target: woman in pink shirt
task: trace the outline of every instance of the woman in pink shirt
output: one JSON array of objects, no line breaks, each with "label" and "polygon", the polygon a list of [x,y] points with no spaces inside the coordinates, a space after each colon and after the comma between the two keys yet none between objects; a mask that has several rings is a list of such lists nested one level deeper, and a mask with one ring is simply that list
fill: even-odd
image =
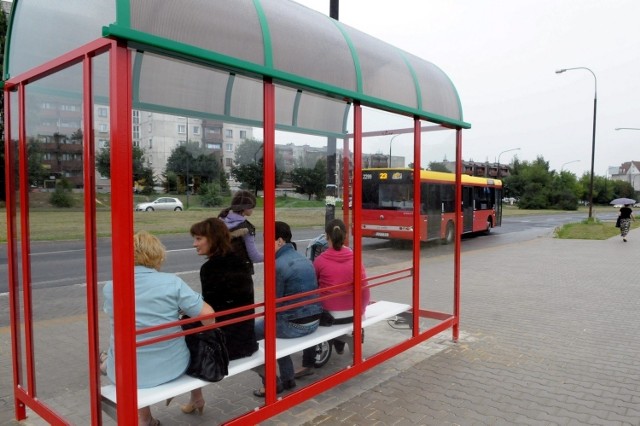
[{"label": "woman in pink shirt", "polygon": [[[314,259],[314,264],[319,288],[326,290],[321,295],[343,292],[351,288],[348,286],[336,286],[350,282],[353,287],[354,279],[354,252],[344,244],[347,233],[346,227],[343,221],[335,218],[326,224],[325,229],[329,248]],[[333,324],[344,324],[353,322],[353,292],[321,300],[323,309],[331,314],[334,319]],[[303,356],[303,369],[296,373],[296,378],[304,377],[313,373],[313,358],[315,354],[315,347],[305,349]],[[366,307],[370,300],[370,290],[366,286],[366,274],[364,265],[360,265],[362,281],[361,302],[361,315],[364,315]],[[343,354],[345,342],[333,339],[332,343],[337,353]]]}]

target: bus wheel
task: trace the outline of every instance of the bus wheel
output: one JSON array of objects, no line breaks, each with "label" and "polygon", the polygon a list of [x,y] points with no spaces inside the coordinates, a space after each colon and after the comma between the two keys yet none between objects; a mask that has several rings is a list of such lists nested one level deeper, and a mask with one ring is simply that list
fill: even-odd
[{"label": "bus wheel", "polygon": [[446,228],[445,236],[443,240],[444,245],[445,244],[450,244],[454,242],[455,236],[455,229],[454,225],[452,221],[449,221]]}]

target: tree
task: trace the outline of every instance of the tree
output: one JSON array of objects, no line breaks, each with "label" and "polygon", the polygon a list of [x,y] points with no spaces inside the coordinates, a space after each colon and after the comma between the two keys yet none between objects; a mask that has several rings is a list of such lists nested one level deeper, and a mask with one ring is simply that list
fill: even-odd
[{"label": "tree", "polygon": [[[428,168],[428,170],[434,171],[441,172],[451,173],[451,170],[448,169],[443,162],[430,162]],[[411,164],[410,167],[413,167],[413,164]]]},{"label": "tree", "polygon": [[504,178],[505,188],[508,188],[510,196],[519,198],[519,208],[524,209],[546,209],[551,207],[552,179],[553,176],[549,169],[549,163],[545,161],[543,157],[539,156],[534,162],[521,162],[516,158],[513,163],[512,171],[512,175]]},{"label": "tree", "polygon": [[582,191],[578,183],[576,175],[567,171],[563,171],[558,174],[554,174],[552,188],[550,195],[550,203],[552,208],[566,210],[577,210],[579,199]]},{"label": "tree", "polygon": [[263,156],[263,142],[253,139],[246,139],[236,147],[234,162],[236,166],[239,166],[254,163],[258,163]]},{"label": "tree", "polygon": [[193,185],[192,189],[197,192],[201,184],[206,183],[222,183],[221,175],[224,175],[219,156],[202,148],[196,143],[189,143],[175,147],[167,161],[166,170],[166,174],[173,173],[179,178],[178,189],[181,192],[186,189],[187,182]]},{"label": "tree", "polygon": [[261,158],[258,163],[243,164],[232,167],[231,173],[235,180],[241,183],[243,187],[253,189],[255,196],[261,190],[263,189],[263,161]]},{"label": "tree", "polygon": [[27,145],[28,159],[28,163],[29,185],[38,186],[42,186],[43,182],[47,175],[47,172],[43,166],[43,154],[40,142],[34,137],[30,138]]},{"label": "tree", "polygon": [[316,195],[317,199],[323,197],[325,192],[327,179],[326,178],[326,159],[321,159],[316,162],[315,168],[296,168],[291,171],[290,175],[291,181],[296,188],[296,192],[306,194],[308,194],[308,199],[311,200],[312,195]]},{"label": "tree", "polygon": [[[132,150],[133,160],[133,184],[137,183],[144,187],[144,192],[153,192],[154,180],[153,171],[151,167],[146,167],[144,161],[144,151],[139,147],[134,146]],[[110,148],[108,145],[104,148],[100,149],[96,155],[96,167],[99,173],[105,177],[110,178],[111,171],[110,164]]]},{"label": "tree", "polygon": [[[258,191],[263,189],[263,142],[252,139],[246,139],[237,148],[235,154],[234,165],[232,168],[231,173],[235,180],[241,183],[244,188],[253,189],[256,196]],[[277,157],[275,172],[276,184],[281,183],[284,177],[284,172],[278,168],[279,161]]]}]

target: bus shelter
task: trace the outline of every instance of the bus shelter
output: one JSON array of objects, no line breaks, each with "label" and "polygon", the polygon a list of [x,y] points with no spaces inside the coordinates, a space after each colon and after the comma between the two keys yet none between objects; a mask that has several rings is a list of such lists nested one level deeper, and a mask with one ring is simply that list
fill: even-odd
[{"label": "bus shelter", "polygon": [[[105,280],[114,280],[116,378],[117,419],[136,419],[136,348],[145,330],[136,330],[133,271],[133,233],[144,228],[141,213],[134,212],[134,151],[143,152],[142,162],[159,177],[173,150],[181,145],[220,165],[219,173],[233,182],[232,169],[252,163],[262,171],[263,215],[253,222],[263,233],[265,262],[256,277],[257,315],[265,318],[264,364],[266,369],[266,399],[258,401],[243,414],[224,420],[227,424],[253,424],[284,411],[382,363],[450,328],[456,341],[460,315],[460,220],[456,221],[456,236],[445,271],[430,267],[420,252],[432,248],[420,244],[421,215],[417,207],[406,209],[413,220],[411,245],[403,248],[407,260],[389,268],[371,267],[366,282],[375,300],[393,299],[410,305],[410,330],[376,345],[362,342],[362,321],[355,320],[352,358],[342,367],[281,397],[276,395],[275,278],[274,220],[294,221],[292,210],[276,206],[287,174],[292,168],[319,168],[327,184],[326,215],[342,218],[351,230],[350,244],[355,254],[355,265],[375,260],[364,247],[361,228],[363,167],[411,167],[416,177],[432,161],[455,158],[456,216],[461,215],[461,130],[471,126],[463,121],[461,104],[454,85],[443,71],[433,64],[289,0],[257,0],[176,2],[167,0],[67,0],[61,3],[42,0],[13,0],[4,69],[6,204],[15,419],[24,420],[28,408],[51,424],[73,423],[45,388],[49,372],[39,369],[39,357],[52,355],[39,341],[38,301],[46,295],[32,285],[32,273],[46,264],[31,255],[31,246],[43,236],[36,196],[61,187],[81,195],[82,204],[69,211],[69,219],[81,230],[84,251],[80,269],[86,291],[83,310],[84,333],[71,337],[82,341],[84,351],[54,355],[75,364],[80,380],[87,402],[87,415],[92,424],[102,424],[99,353],[108,343],[109,330],[102,312],[100,289]],[[173,191],[179,193],[207,183],[206,175],[190,176],[188,171]],[[355,312],[359,309],[362,278],[356,272],[354,285],[345,290],[353,294]],[[96,169],[96,160],[107,149],[111,172],[106,177]],[[420,179],[414,179],[413,206],[420,206]],[[202,219],[217,214],[217,209],[202,212]],[[375,329],[366,336],[375,341]]]}]

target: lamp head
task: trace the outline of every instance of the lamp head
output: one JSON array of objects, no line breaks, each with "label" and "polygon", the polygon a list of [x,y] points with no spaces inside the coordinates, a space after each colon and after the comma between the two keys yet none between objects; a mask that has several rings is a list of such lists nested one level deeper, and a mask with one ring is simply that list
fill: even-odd
[{"label": "lamp head", "polygon": [[560,74],[566,72],[566,69],[560,69],[555,71],[556,74]]}]

